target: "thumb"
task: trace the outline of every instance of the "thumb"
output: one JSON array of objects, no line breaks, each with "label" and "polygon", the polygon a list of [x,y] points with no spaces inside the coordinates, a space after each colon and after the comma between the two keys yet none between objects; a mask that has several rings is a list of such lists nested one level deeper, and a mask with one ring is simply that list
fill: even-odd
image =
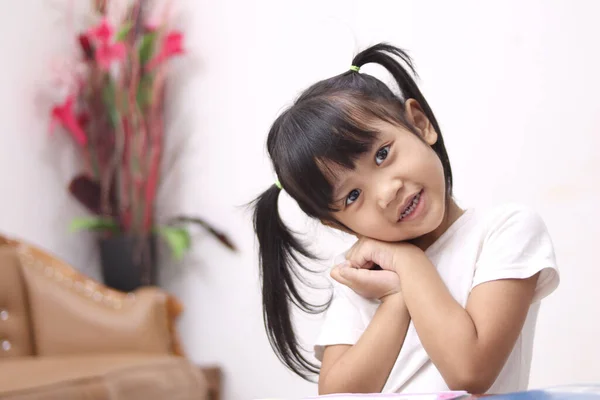
[{"label": "thumb", "polygon": [[361,288],[365,289],[379,287],[386,284],[395,274],[394,272],[384,270],[380,271],[366,269],[362,269],[350,267],[339,267],[332,276],[335,279],[339,282],[354,289]]},{"label": "thumb", "polygon": [[339,269],[340,276],[347,281],[355,281],[359,272],[358,268],[353,268],[349,266],[344,266]]},{"label": "thumb", "polygon": [[342,264],[333,268],[330,274],[333,279],[342,284],[349,286],[354,278],[357,270],[351,267],[346,263]]}]

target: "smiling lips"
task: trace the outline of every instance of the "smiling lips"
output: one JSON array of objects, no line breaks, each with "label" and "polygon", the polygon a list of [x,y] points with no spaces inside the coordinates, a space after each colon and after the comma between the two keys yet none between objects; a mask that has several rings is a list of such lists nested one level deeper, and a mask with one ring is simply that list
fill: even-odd
[{"label": "smiling lips", "polygon": [[398,218],[398,222],[399,222],[413,214],[420,202],[423,190],[421,190],[410,198],[403,204],[401,208],[402,212],[400,214]]}]

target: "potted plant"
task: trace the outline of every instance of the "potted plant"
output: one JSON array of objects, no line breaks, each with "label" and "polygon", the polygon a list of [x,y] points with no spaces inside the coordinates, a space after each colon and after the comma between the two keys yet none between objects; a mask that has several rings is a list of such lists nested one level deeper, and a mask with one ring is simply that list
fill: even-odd
[{"label": "potted plant", "polygon": [[[149,7],[146,0],[93,0],[92,25],[76,37],[80,58],[67,94],[51,111],[51,130],[57,125],[62,127],[75,142],[85,169],[70,182],[69,191],[92,215],[74,220],[71,226],[73,230],[88,229],[98,232],[103,275],[106,284],[116,289],[130,291],[139,286],[156,284],[156,237],[164,239],[175,258],[180,259],[190,247],[189,224],[196,224],[204,228],[230,249],[235,250],[228,238],[200,218],[177,217],[162,226],[155,222],[155,202],[164,147],[164,105],[166,74],[170,59],[185,53],[182,33],[169,28],[167,18]],[[124,8],[120,18],[108,18],[107,11],[115,3]],[[165,1],[154,4],[164,6]]]}]

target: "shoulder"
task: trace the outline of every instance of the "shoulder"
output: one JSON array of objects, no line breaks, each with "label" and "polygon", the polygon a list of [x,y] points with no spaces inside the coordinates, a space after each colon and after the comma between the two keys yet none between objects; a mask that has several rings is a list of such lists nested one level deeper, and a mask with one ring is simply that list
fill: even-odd
[{"label": "shoulder", "polygon": [[555,289],[559,282],[558,269],[552,240],[542,217],[534,210],[524,205],[511,203],[492,208],[480,214],[484,225],[484,230],[479,252],[473,286],[490,280],[505,279],[519,279],[528,278],[538,272],[542,272],[537,285],[535,296],[536,301],[544,297]]},{"label": "shoulder", "polygon": [[541,215],[531,208],[522,204],[514,203],[506,203],[479,212],[479,216],[483,225],[485,235],[484,240],[492,240],[496,238],[507,231],[513,234],[525,235],[527,236],[543,234],[547,233],[547,227]]},{"label": "shoulder", "polygon": [[503,204],[488,208],[484,211],[484,215],[487,221],[492,224],[502,224],[509,221],[522,221],[534,223],[543,223],[541,216],[532,208],[523,204],[517,203],[507,203]]}]

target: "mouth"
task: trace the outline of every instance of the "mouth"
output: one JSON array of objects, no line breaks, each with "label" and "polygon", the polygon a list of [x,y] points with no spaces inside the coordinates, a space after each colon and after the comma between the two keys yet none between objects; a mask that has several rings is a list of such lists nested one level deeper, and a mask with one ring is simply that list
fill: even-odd
[{"label": "mouth", "polygon": [[420,204],[423,192],[423,189],[416,194],[407,200],[403,205],[401,209],[402,210],[398,218],[398,222],[400,222],[411,217],[415,212]]}]

